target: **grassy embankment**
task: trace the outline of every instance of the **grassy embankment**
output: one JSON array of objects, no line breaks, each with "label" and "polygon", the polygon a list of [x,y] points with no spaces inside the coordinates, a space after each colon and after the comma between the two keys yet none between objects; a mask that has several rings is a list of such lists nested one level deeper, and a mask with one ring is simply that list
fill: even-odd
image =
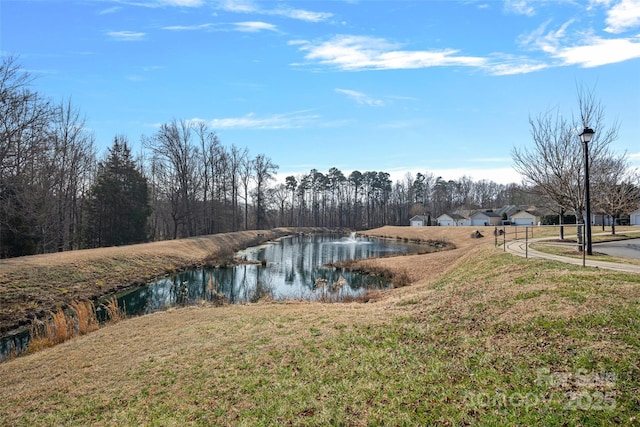
[{"label": "grassy embankment", "polygon": [[[387,425],[639,425],[640,404],[640,275],[609,272],[511,256],[493,247],[491,238],[471,243],[461,235],[454,239],[458,250],[366,262],[398,268],[415,278],[413,286],[382,292],[375,301],[366,304],[274,303],[235,306],[185,308],[127,320],[58,346],[0,365],[0,423],[6,425],[329,425]],[[401,237],[412,230],[386,227],[375,234]]]},{"label": "grassy embankment", "polygon": [[200,266],[217,265],[227,262],[237,250],[286,234],[289,230],[284,228],[270,231],[249,231],[205,236],[188,239],[158,242],[127,246],[84,250],[0,260],[0,337],[17,328],[29,326],[35,318],[42,319],[59,308],[69,307],[73,301],[93,300],[133,286],[145,284],[157,278],[183,270]]}]

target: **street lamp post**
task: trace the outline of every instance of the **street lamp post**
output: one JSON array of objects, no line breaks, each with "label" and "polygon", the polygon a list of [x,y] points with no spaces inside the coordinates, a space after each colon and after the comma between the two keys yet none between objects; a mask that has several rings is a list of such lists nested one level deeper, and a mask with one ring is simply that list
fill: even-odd
[{"label": "street lamp post", "polygon": [[591,222],[590,196],[589,179],[589,154],[588,145],[592,138],[595,132],[590,127],[585,127],[583,131],[579,136],[583,144],[584,152],[585,174],[585,195],[586,217],[585,221],[586,241],[586,254],[592,255],[592,245]]}]

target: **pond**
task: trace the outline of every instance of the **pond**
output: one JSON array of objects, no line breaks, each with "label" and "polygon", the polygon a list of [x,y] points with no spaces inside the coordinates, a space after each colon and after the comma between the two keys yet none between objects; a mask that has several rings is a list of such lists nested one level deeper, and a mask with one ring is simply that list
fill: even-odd
[{"label": "pond", "polygon": [[[178,305],[194,304],[204,301],[235,303],[254,302],[262,298],[316,300],[332,302],[345,301],[356,298],[371,289],[384,289],[392,285],[382,278],[326,267],[327,264],[350,259],[358,259],[414,253],[425,250],[425,245],[394,240],[358,237],[353,233],[349,236],[335,234],[291,235],[259,246],[246,249],[236,255],[245,261],[235,267],[200,269],[183,272],[147,285],[115,295],[119,307],[125,310],[127,316],[147,314]],[[11,350],[19,352],[26,347],[28,336],[27,332],[0,340],[0,360],[6,358]],[[105,319],[104,308],[98,305],[98,319]]]},{"label": "pond", "polygon": [[204,301],[224,301],[230,303],[254,302],[262,298],[340,301],[352,299],[371,289],[382,289],[390,286],[389,282],[381,278],[330,268],[326,264],[347,260],[414,253],[424,249],[424,245],[380,239],[331,234],[297,235],[284,237],[260,246],[250,248],[236,253],[244,262],[234,267],[199,269],[183,272],[117,296],[119,306],[125,308],[127,315],[146,314],[176,305],[186,305]]}]

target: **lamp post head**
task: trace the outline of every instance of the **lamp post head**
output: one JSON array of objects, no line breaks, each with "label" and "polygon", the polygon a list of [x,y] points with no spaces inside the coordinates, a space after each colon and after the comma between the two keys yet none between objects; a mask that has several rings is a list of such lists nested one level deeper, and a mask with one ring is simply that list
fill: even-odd
[{"label": "lamp post head", "polygon": [[582,143],[587,144],[591,141],[592,138],[594,133],[595,133],[594,130],[586,126],[581,134],[579,134]]}]

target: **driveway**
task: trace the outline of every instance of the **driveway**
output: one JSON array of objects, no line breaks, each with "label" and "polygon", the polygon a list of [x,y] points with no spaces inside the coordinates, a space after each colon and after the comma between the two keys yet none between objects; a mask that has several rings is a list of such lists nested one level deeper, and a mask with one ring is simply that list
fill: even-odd
[{"label": "driveway", "polygon": [[640,259],[640,238],[635,239],[617,241],[598,243],[593,243],[593,250],[598,252],[617,257]]},{"label": "driveway", "polygon": [[[545,253],[528,248],[524,240],[514,240],[506,243],[506,251],[524,257],[555,260],[561,262],[578,265],[582,265],[583,260],[578,258],[573,258]],[[591,260],[587,256],[585,264],[588,267],[602,268],[607,269],[626,272],[640,273],[640,265],[636,265],[619,263]],[[602,243],[602,245],[608,245],[612,243],[627,244],[638,244],[640,239],[634,239],[625,241]],[[540,239],[529,239],[528,244],[540,241],[549,240],[554,238],[542,238]],[[629,248],[625,249],[622,250],[631,251],[638,253],[638,249]],[[599,252],[602,249],[598,246],[594,245],[594,249]]]}]

